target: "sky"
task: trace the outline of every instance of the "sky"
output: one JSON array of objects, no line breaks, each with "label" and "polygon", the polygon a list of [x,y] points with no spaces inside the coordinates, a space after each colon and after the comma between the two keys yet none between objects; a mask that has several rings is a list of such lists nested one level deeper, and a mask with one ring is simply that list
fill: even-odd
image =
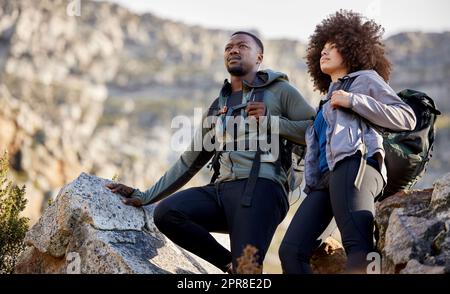
[{"label": "sky", "polygon": [[204,26],[210,28],[222,28],[234,30],[243,29],[256,29],[265,38],[285,38],[301,40],[305,41],[314,30],[315,26],[328,15],[340,9],[351,9],[359,12],[383,25],[385,29],[385,37],[389,36],[399,32],[410,31],[439,32],[450,31],[450,1],[446,0],[316,0],[305,1],[285,0],[268,1],[264,0],[228,0],[224,1],[208,0],[108,0],[112,2],[116,2],[138,13],[150,12],[162,17],[184,22],[188,24]]}]

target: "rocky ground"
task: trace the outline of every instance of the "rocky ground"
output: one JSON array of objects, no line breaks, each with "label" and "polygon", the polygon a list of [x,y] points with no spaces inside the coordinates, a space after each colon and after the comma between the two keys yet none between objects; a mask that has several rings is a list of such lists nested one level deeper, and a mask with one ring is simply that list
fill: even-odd
[{"label": "rocky ground", "polygon": [[[111,181],[83,173],[74,181],[63,188],[57,198],[27,234],[26,239],[27,248],[19,259],[16,269],[16,273],[221,273],[218,269],[175,245],[159,232],[153,222],[153,213],[154,205],[138,208],[126,206],[120,201],[120,196],[114,194],[104,186]],[[380,264],[374,264],[374,271],[387,274],[410,274],[415,273],[427,274],[450,273],[450,173],[434,183],[433,189],[415,191],[390,197],[377,204],[376,211],[376,224],[378,231],[377,248],[381,256]],[[339,273],[344,272],[346,257],[340,242],[328,237],[312,258],[312,268],[317,273]]]}]

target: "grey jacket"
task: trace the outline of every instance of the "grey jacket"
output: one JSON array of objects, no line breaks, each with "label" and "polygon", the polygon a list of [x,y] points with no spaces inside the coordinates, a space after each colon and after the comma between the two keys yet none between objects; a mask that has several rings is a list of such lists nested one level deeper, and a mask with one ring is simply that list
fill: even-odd
[{"label": "grey jacket", "polygon": [[[285,74],[268,70],[257,72],[257,77],[253,84],[243,83],[243,102],[248,101],[252,89],[264,88],[263,99],[269,116],[279,116],[279,135],[300,144],[305,144],[305,131],[311,123],[315,113],[314,110],[293,86],[289,84]],[[185,151],[169,170],[151,187],[144,192],[137,189],[131,195],[142,199],[145,204],[153,203],[166,197],[175,192],[187,183],[212,157],[215,153],[206,150],[194,151],[192,143],[189,151]],[[255,155],[255,151],[229,151],[222,153],[220,160],[220,176],[218,181],[227,181],[248,178]],[[270,179],[283,185],[286,180],[285,172],[277,172],[275,164],[262,156],[259,177]],[[209,112],[217,112],[218,101],[226,99],[231,93],[231,86],[229,82],[225,81],[219,96],[212,104]],[[201,128],[201,135],[204,140],[211,136],[215,136],[216,128]],[[206,111],[202,122],[207,114]]]},{"label": "grey jacket", "polygon": [[[350,77],[356,77],[349,90],[351,102],[351,111],[345,111],[331,107],[329,101],[323,105],[323,115],[327,125],[326,137],[327,141],[326,150],[326,157],[329,169],[331,172],[337,163],[346,157],[355,154],[358,150],[370,157],[375,155],[380,164],[383,180],[387,183],[387,172],[384,162],[385,153],[383,147],[383,139],[379,129],[385,128],[394,131],[413,130],[417,121],[413,110],[397,96],[393,89],[373,70],[363,70],[349,74]],[[305,156],[305,192],[307,193],[317,185],[320,178],[319,161],[319,145],[314,133],[314,129],[311,125],[306,133],[307,152]],[[339,89],[341,81],[330,84],[329,90],[326,99],[330,98],[333,91]],[[374,129],[373,125],[379,126]]]}]

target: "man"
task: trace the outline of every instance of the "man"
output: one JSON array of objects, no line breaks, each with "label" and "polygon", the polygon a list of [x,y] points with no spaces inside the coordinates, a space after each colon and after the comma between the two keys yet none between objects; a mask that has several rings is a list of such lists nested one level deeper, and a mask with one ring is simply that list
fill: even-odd
[{"label": "man", "polygon": [[[256,258],[260,268],[276,228],[285,216],[289,207],[285,185],[287,181],[286,170],[277,165],[277,160],[258,151],[229,149],[227,145],[223,150],[207,151],[204,147],[201,151],[189,150],[183,153],[178,161],[151,188],[144,192],[119,184],[112,184],[108,187],[114,192],[123,195],[125,204],[137,206],[149,204],[162,200],[155,209],[154,221],[159,230],[175,243],[210,262],[225,272],[236,272],[238,264],[237,260],[243,253],[243,249],[248,245],[255,247],[257,251]],[[237,105],[247,105],[236,113],[259,120],[267,116],[278,117],[279,136],[299,144],[304,144],[304,134],[315,112],[295,88],[288,83],[286,75],[269,70],[257,71],[263,60],[264,45],[254,34],[240,31],[232,35],[224,50],[224,63],[230,75],[230,82],[225,81],[219,96],[211,105],[207,114],[223,118]],[[214,176],[211,184],[184,190],[167,197],[178,190],[194,176],[213,156]],[[230,236],[231,253],[213,238],[210,232],[228,232]],[[218,138],[223,129],[212,127],[202,127],[202,139],[212,133],[213,138]],[[238,130],[236,136],[247,135],[246,131]]]}]

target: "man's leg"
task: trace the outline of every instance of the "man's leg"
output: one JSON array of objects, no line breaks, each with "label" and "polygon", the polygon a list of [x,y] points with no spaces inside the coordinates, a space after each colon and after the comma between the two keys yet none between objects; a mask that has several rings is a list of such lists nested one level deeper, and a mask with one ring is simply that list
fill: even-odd
[{"label": "man's leg", "polygon": [[314,190],[304,200],[296,212],[289,226],[280,246],[279,252],[283,273],[292,274],[301,274],[312,273],[310,266],[310,259],[313,252],[322,242],[318,239],[329,224],[333,216],[331,208],[330,197],[327,190]]},{"label": "man's leg", "polygon": [[155,224],[160,231],[176,244],[206,260],[225,272],[231,261],[231,253],[214,239],[214,237],[208,232],[219,232],[227,231],[227,222],[223,210],[217,202],[216,193],[216,188],[212,185],[207,186],[191,188],[179,192],[161,201],[155,209],[154,218]]},{"label": "man's leg", "polygon": [[224,208],[229,225],[230,240],[233,263],[233,271],[236,272],[238,266],[237,259],[242,256],[244,248],[248,245],[254,246],[258,250],[257,255],[257,262],[261,265],[276,229],[279,224],[284,218],[287,212],[288,206],[282,188],[279,184],[267,179],[258,178],[254,194],[252,198],[252,205],[249,207],[242,206],[241,201],[243,191],[247,180],[239,180],[223,184],[220,190],[220,198]]}]

